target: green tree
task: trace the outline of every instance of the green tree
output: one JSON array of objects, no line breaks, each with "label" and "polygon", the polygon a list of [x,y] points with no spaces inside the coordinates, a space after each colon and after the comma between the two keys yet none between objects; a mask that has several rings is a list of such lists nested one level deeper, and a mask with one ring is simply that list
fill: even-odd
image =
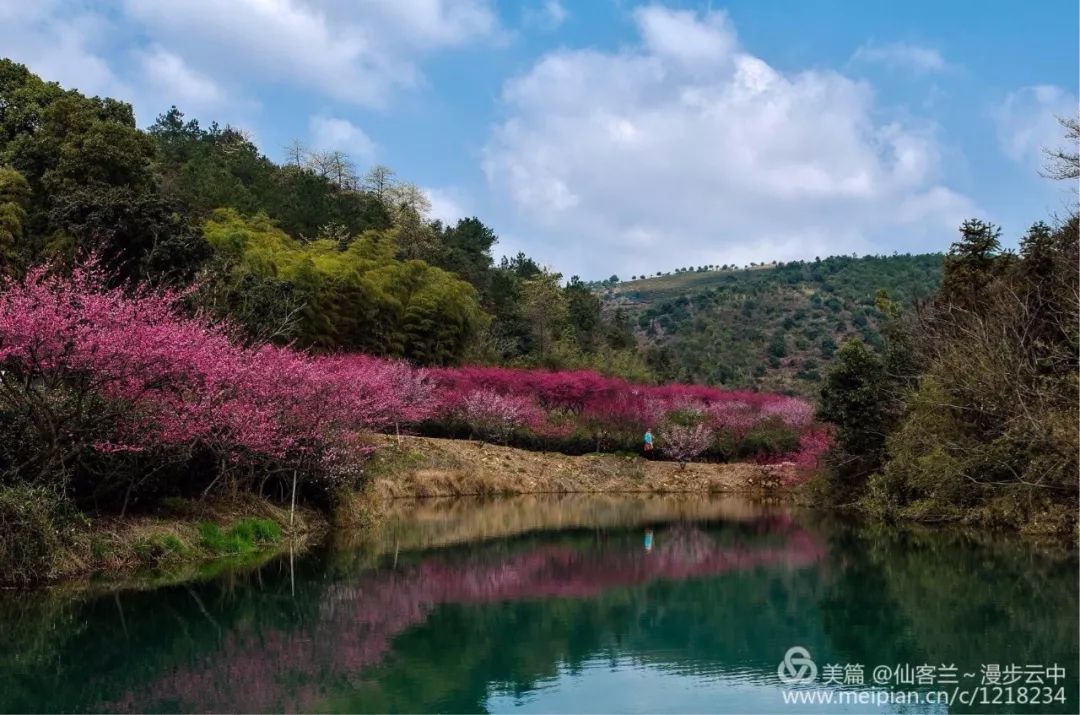
[{"label": "green tree", "polygon": [[18,251],[23,238],[30,192],[28,182],[18,171],[0,166],[0,273],[11,272],[18,262]]},{"label": "green tree", "polygon": [[580,349],[586,351],[591,351],[596,348],[598,341],[598,333],[602,322],[601,317],[601,303],[598,297],[582,282],[578,276],[573,276],[564,291],[566,299],[568,318],[577,344]]},{"label": "green tree", "polygon": [[920,318],[915,332],[924,365],[915,390],[907,400],[905,417],[888,440],[888,459],[880,475],[872,480],[871,504],[910,517],[935,520],[965,518],[1044,531],[1076,532],[1077,456],[1080,452],[1078,370],[1080,310],[1077,266],[1080,256],[1076,216],[1053,229],[1036,223],[1021,241],[1020,256],[988,252],[979,271],[970,276],[982,286],[978,299],[963,291],[944,292]]},{"label": "green tree", "polygon": [[567,308],[566,297],[559,285],[561,276],[557,273],[545,271],[524,281],[522,286],[521,312],[531,329],[531,350],[540,364],[547,366],[556,340],[560,337],[567,324]]},{"label": "green tree", "polygon": [[938,299],[941,303],[963,309],[978,303],[982,293],[1002,268],[1000,238],[1001,232],[998,226],[975,219],[969,219],[960,226],[961,238],[952,244],[944,260],[942,281]]},{"label": "green tree", "polygon": [[440,246],[438,266],[455,273],[468,281],[482,293],[486,293],[493,261],[491,251],[498,239],[494,231],[475,217],[459,219],[455,226],[443,229],[439,240]]},{"label": "green tree", "polygon": [[30,202],[24,208],[28,216],[21,233],[27,260],[39,260],[47,250],[59,248],[74,251],[95,250],[125,278],[142,279],[166,265],[170,273],[189,277],[208,253],[197,233],[190,229],[177,207],[161,196],[155,172],[156,143],[136,127],[131,105],[111,99],[90,98],[39,79],[23,66],[0,59],[0,164],[8,164],[24,177],[30,190]]},{"label": "green tree", "polygon": [[857,496],[864,487],[866,477],[880,468],[884,460],[886,436],[893,419],[889,409],[892,399],[884,362],[859,340],[852,340],[843,344],[835,354],[832,365],[825,377],[820,396],[819,417],[835,425],[837,446],[834,462],[840,487],[847,491],[843,497]]},{"label": "green tree", "polygon": [[199,220],[205,219],[214,208],[232,208],[244,214],[265,213],[290,235],[315,237],[325,225],[336,224],[344,227],[349,235],[356,235],[368,229],[388,229],[394,223],[389,208],[380,198],[365,190],[353,177],[354,170],[343,155],[313,155],[297,142],[290,146],[288,163],[279,167],[263,155],[243,131],[214,123],[203,129],[195,119],[187,120],[179,109],[174,107],[158,117],[148,131],[158,147],[158,170],[162,176],[162,189],[165,196],[180,203]]},{"label": "green tree", "polygon": [[275,329],[272,334],[283,339],[293,335],[300,344],[327,349],[337,348],[408,357],[424,364],[446,364],[460,360],[477,330],[485,321],[474,287],[456,276],[420,261],[398,261],[395,231],[367,231],[347,242],[326,238],[301,243],[281,230],[266,215],[247,218],[227,208],[215,211],[204,227],[206,238],[229,267],[224,286],[217,289],[218,303],[233,304],[244,287],[261,286],[263,302],[248,302],[250,323],[267,329],[294,320],[295,327],[288,331]]},{"label": "green tree", "polygon": [[605,322],[605,341],[608,347],[615,350],[629,350],[635,348],[637,344],[630,317],[626,311],[620,307],[615,310]]}]

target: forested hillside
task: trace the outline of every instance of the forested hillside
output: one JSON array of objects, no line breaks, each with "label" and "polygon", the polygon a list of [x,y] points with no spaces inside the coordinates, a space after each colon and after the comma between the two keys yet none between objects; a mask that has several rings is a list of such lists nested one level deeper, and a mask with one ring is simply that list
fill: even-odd
[{"label": "forested hillside", "polygon": [[93,253],[115,272],[116,281],[199,286],[188,298],[192,309],[206,311],[243,328],[249,340],[407,358],[422,365],[477,363],[560,369],[586,368],[641,381],[681,380],[813,395],[822,365],[845,338],[856,336],[880,347],[875,292],[882,288],[903,305],[935,292],[940,272],[940,256],[845,257],[744,269],[709,266],[643,280],[589,284],[551,271],[522,254],[496,262],[497,235],[477,217],[463,218],[450,227],[432,218],[425,192],[379,165],[362,172],[342,151],[314,151],[296,141],[284,149],[285,162],[275,163],[240,128],[199,123],[173,106],[144,131],[136,126],[130,105],[116,99],[88,97],[37,77],[22,66],[2,59],[0,75],[0,272],[16,276],[43,260],[71,263]]},{"label": "forested hillside", "polygon": [[880,351],[882,344],[880,329],[883,316],[876,304],[878,292],[884,290],[892,300],[906,307],[934,295],[940,281],[942,260],[941,254],[881,256],[838,257],[738,269],[687,269],[661,276],[601,286],[605,308],[613,314],[622,312],[632,320],[644,355],[657,378],[814,395],[819,387],[823,369],[839,345],[851,338],[859,338]]},{"label": "forested hillside", "polygon": [[342,151],[316,151],[296,141],[284,148],[285,162],[275,163],[240,128],[199,123],[172,106],[145,131],[137,127],[130,104],[116,99],[86,96],[33,75],[25,66],[0,58],[0,274],[18,277],[41,261],[70,265],[94,253],[113,273],[115,282],[199,286],[189,297],[190,309],[215,315],[243,329],[249,341],[264,340],[322,351],[350,350],[406,359],[424,365],[475,362],[556,368],[591,368],[638,379],[649,378],[627,324],[603,318],[599,300],[582,282],[548,270],[523,254],[495,261],[496,233],[476,217],[463,217],[451,226],[431,217],[429,199],[421,189],[381,165],[362,170]]}]

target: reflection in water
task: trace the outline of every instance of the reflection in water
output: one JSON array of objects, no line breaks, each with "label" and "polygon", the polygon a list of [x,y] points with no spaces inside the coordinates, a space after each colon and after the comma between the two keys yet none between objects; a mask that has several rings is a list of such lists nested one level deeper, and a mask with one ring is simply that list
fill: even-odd
[{"label": "reflection in water", "polygon": [[262,569],[180,587],[76,599],[51,591],[44,598],[0,600],[0,628],[14,650],[0,659],[0,710],[403,711],[509,709],[524,705],[546,711],[621,710],[631,701],[614,700],[602,682],[638,682],[641,697],[666,693],[650,710],[780,710],[776,663],[790,645],[804,645],[822,662],[1045,662],[1077,662],[1075,555],[1048,558],[1011,545],[982,545],[955,534],[862,530],[733,500],[565,497],[465,504],[402,503],[377,539],[362,546],[341,546],[297,560],[294,573],[287,558]]}]

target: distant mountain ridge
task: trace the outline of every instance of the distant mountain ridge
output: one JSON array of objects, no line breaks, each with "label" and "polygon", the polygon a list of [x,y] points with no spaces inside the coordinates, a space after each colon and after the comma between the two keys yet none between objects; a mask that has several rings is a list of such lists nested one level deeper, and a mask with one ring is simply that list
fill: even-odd
[{"label": "distant mountain ridge", "polygon": [[842,256],[725,270],[688,269],[655,277],[602,285],[598,292],[607,312],[623,312],[632,321],[640,345],[657,378],[777,391],[810,396],[816,395],[823,367],[839,344],[856,336],[879,349],[881,313],[875,308],[875,293],[883,288],[892,299],[907,307],[934,294],[940,282],[943,254],[930,254],[856,257]]}]

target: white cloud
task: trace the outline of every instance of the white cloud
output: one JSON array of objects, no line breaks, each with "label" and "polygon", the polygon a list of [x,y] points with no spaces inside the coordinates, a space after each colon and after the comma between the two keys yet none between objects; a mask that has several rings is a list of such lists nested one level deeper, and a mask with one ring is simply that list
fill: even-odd
[{"label": "white cloud", "polygon": [[348,120],[324,115],[316,115],[309,118],[309,128],[313,148],[324,151],[329,150],[338,150],[347,153],[356,161],[370,161],[374,158],[377,148],[375,144],[365,132]]},{"label": "white cloud", "polygon": [[[1009,94],[995,114],[1000,145],[1004,153],[1013,160],[1034,169],[1042,166],[1045,160],[1044,149],[1058,148],[1064,144],[1064,131],[1056,118],[1060,116],[1076,116],[1078,109],[1078,99],[1067,90],[1053,85],[1039,85],[1022,88]],[[1075,152],[1077,147],[1072,147],[1071,151]]]},{"label": "white cloud", "polygon": [[465,201],[460,191],[453,188],[434,188],[428,187],[421,190],[428,196],[431,207],[429,213],[430,217],[441,220],[445,225],[455,225],[459,219],[468,217],[472,215],[465,207]]},{"label": "white cloud", "polygon": [[523,12],[523,20],[526,25],[538,28],[545,31],[553,31],[562,26],[570,14],[559,0],[545,0],[538,5],[526,6]]},{"label": "white cloud", "polygon": [[499,23],[487,0],[371,0],[361,3],[332,0],[189,0],[182,2],[159,2],[155,0],[125,0],[126,14],[141,24],[156,41],[178,53],[203,72],[229,77],[234,82],[250,81],[274,83],[310,89],[342,101],[367,105],[384,105],[393,89],[416,85],[422,77],[416,62],[419,56],[495,34]]},{"label": "white cloud", "polygon": [[863,62],[880,64],[892,69],[908,70],[917,73],[935,73],[947,70],[949,66],[937,49],[903,42],[880,44],[868,42],[857,49],[852,58],[852,62]]},{"label": "white cloud", "polygon": [[283,85],[353,104],[377,106],[387,104],[395,91],[423,83],[420,62],[434,53],[481,40],[499,40],[501,31],[491,0],[237,0],[186,0],[166,3],[155,0],[125,0],[107,5],[75,0],[0,1],[0,54],[25,64],[38,75],[87,94],[107,95],[132,102],[142,125],[173,103],[188,113],[252,126],[258,91],[268,85]]},{"label": "white cloud", "polygon": [[736,34],[724,12],[710,12],[700,17],[691,11],[675,11],[659,6],[649,6],[636,9],[634,16],[646,48],[655,56],[689,66],[700,63],[708,66],[731,61],[736,43]]},{"label": "white cloud", "polygon": [[491,188],[514,207],[518,224],[531,226],[537,258],[586,275],[633,274],[681,265],[756,261],[903,248],[940,248],[959,222],[974,211],[971,200],[939,184],[939,152],[932,127],[877,122],[871,87],[833,72],[811,71],[785,74],[740,49],[734,30],[724,13],[693,14],[652,7],[634,13],[642,44],[619,52],[558,51],[541,58],[530,71],[506,84],[504,92],[506,119],[496,127],[484,150],[484,165]]},{"label": "white cloud", "polygon": [[216,107],[224,103],[226,99],[226,91],[209,77],[190,68],[181,57],[159,46],[155,46],[147,50],[138,52],[142,67],[142,77],[147,87],[153,88],[154,93],[168,98],[166,101],[188,109],[198,110]]},{"label": "white cloud", "polygon": [[103,15],[78,6],[68,7],[58,0],[39,0],[27,3],[0,1],[0,55],[24,64],[45,79],[59,82],[66,87],[76,87],[86,94],[124,96],[132,88],[112,70],[105,58],[105,38],[112,36],[116,29]]}]

